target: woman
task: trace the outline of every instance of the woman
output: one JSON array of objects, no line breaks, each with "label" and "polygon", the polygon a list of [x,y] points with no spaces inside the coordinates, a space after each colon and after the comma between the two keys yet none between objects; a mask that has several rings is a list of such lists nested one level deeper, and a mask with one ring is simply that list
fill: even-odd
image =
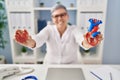
[{"label": "woman", "polygon": [[[65,6],[61,5],[62,4],[58,4],[54,6],[51,10],[51,17],[54,24],[55,25],[48,25],[36,35],[31,37],[30,34],[28,37],[26,41],[22,43],[17,40],[16,41],[21,44],[30,48],[37,48],[41,46],[45,43],[46,43],[47,49],[47,53],[44,59],[44,63],[47,64],[75,64],[79,62],[78,60],[78,56],[77,52],[79,48],[79,46],[80,46],[85,49],[88,49],[94,47],[90,45],[86,40],[86,39],[75,26],[70,26],[67,24],[69,19],[69,16]],[[99,36],[99,40],[100,40],[98,44],[101,42],[102,38],[101,34],[99,35],[97,36]],[[18,35],[17,33],[15,37],[18,37],[19,33]]]}]

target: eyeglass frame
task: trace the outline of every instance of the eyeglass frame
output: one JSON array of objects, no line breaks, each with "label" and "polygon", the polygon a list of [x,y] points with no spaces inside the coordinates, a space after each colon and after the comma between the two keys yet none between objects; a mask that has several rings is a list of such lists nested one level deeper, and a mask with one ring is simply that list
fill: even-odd
[{"label": "eyeglass frame", "polygon": [[68,13],[66,12],[63,13],[55,15],[51,15],[52,18],[58,19],[58,17],[62,17],[61,18],[66,16]]}]

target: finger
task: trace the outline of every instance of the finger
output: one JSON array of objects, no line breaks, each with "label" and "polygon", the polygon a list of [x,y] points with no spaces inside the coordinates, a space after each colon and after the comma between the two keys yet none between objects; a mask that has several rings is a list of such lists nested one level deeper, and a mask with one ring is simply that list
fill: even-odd
[{"label": "finger", "polygon": [[97,39],[99,40],[103,40],[103,35],[101,34],[99,35],[98,35]]},{"label": "finger", "polygon": [[31,36],[28,35],[28,40],[31,40],[32,39]]},{"label": "finger", "polygon": [[87,33],[83,35],[84,38],[87,42],[87,36],[88,34]]}]

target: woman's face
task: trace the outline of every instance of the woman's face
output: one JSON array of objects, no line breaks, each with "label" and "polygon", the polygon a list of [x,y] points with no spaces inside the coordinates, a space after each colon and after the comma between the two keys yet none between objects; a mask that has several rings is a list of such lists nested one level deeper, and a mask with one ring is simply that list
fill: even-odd
[{"label": "woman's face", "polygon": [[56,10],[52,13],[52,19],[53,23],[59,27],[66,26],[67,26],[67,24],[69,17],[67,12],[65,12],[67,11],[61,8]]}]

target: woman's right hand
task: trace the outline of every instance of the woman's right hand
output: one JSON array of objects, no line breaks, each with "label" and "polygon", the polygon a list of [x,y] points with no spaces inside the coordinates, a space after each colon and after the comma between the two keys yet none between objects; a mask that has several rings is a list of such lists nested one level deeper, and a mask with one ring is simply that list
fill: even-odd
[{"label": "woman's right hand", "polygon": [[31,37],[28,33],[27,30],[17,30],[15,34],[15,41],[20,44],[24,46],[25,46],[33,48],[36,46],[36,43]]}]

